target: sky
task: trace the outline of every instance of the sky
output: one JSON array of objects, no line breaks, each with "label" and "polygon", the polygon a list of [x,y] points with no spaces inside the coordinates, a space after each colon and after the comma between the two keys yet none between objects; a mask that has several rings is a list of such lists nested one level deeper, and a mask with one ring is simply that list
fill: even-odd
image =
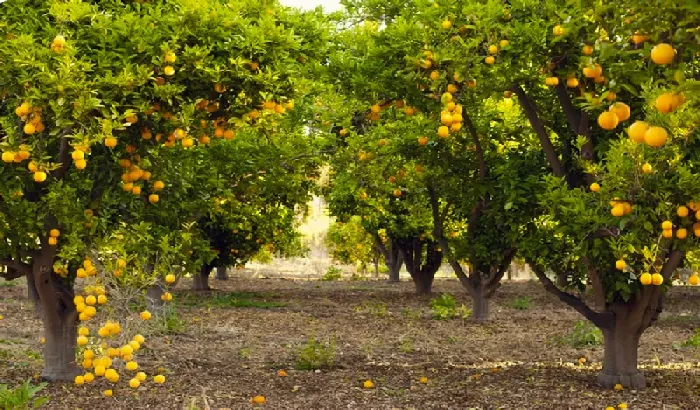
[{"label": "sky", "polygon": [[279,0],[284,5],[294,7],[298,7],[304,9],[312,9],[318,6],[323,6],[324,10],[328,12],[335,11],[339,10],[341,8],[339,0]]}]

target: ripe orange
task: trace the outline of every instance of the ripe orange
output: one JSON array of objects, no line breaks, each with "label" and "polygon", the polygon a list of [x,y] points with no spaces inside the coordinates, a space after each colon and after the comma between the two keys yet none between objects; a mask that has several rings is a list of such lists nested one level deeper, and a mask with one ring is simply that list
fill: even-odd
[{"label": "ripe orange", "polygon": [[422,146],[426,145],[428,142],[428,138],[424,136],[420,136],[422,137],[418,137],[418,144]]},{"label": "ripe orange", "polygon": [[32,123],[29,123],[25,124],[23,129],[24,133],[28,134],[30,135],[35,133],[36,131],[36,127]]},{"label": "ripe orange", "polygon": [[677,209],[677,215],[680,217],[687,217],[689,213],[689,209],[685,206],[679,206]]},{"label": "ripe orange", "polygon": [[651,51],[651,60],[656,64],[661,65],[665,65],[669,64],[674,60],[676,51],[671,45],[664,43],[660,43],[653,47]]},{"label": "ripe orange", "polygon": [[626,267],[627,266],[625,261],[621,259],[620,259],[618,260],[617,260],[615,265],[617,270],[623,271]]},{"label": "ripe orange", "polygon": [[604,112],[599,115],[598,119],[598,123],[600,127],[606,130],[612,130],[616,128],[619,122],[619,120],[615,112],[611,111],[607,111],[609,112]]},{"label": "ripe orange", "polygon": [[667,132],[664,128],[656,126],[648,128],[644,135],[644,140],[649,146],[654,147],[659,147],[663,146],[666,142],[668,138]]},{"label": "ripe orange", "polygon": [[452,26],[452,22],[448,20],[444,20],[443,22],[442,20],[441,27],[444,29],[450,29]]},{"label": "ripe orange", "polygon": [[560,25],[558,25],[554,27],[552,33],[556,36],[561,36],[565,34],[567,30]]},{"label": "ripe orange", "polygon": [[495,45],[490,45],[488,50],[490,54],[494,54],[498,53],[498,47]]},{"label": "ripe orange", "polygon": [[681,228],[676,231],[676,237],[681,240],[686,239],[687,235],[687,231],[685,228]]},{"label": "ripe orange", "polygon": [[662,284],[664,280],[663,276],[662,275],[658,273],[655,273],[651,275],[651,281],[653,285],[658,286]]},{"label": "ripe orange", "polygon": [[673,230],[671,229],[667,229],[669,230],[663,230],[662,232],[662,236],[665,238],[672,238],[673,236]]},{"label": "ripe orange", "polygon": [[621,102],[617,102],[610,106],[609,110],[613,112],[617,115],[619,121],[625,121],[629,118],[631,113],[630,108],[627,104]]},{"label": "ripe orange", "polygon": [[575,77],[571,77],[567,79],[567,87],[571,88],[575,88],[578,87],[579,83],[579,82]]},{"label": "ripe orange", "polygon": [[155,194],[150,194],[148,198],[148,199],[151,204],[154,204],[158,202],[159,200],[159,195]]},{"label": "ripe orange", "polygon": [[598,192],[600,190],[600,186],[599,184],[594,182],[590,186],[590,190],[593,192]]},{"label": "ripe orange", "polygon": [[439,71],[435,70],[431,72],[429,78],[434,81],[439,79],[440,78],[440,74]]},{"label": "ripe orange", "polygon": [[548,86],[555,86],[559,84],[559,79],[556,77],[547,77],[545,80],[545,84]]},{"label": "ripe orange", "polygon": [[394,189],[393,191],[393,195],[396,197],[400,197],[402,195],[402,191],[399,189]]},{"label": "ripe orange", "polygon": [[104,140],[104,145],[110,148],[112,148],[116,147],[117,143],[117,138],[112,136],[108,137],[107,136]]},{"label": "ripe orange", "polygon": [[449,130],[447,126],[440,126],[438,130],[438,136],[441,138],[447,138],[449,135]]},{"label": "ripe orange", "polygon": [[446,126],[450,126],[453,122],[453,120],[452,116],[449,112],[445,112],[445,110],[441,115],[441,123]]},{"label": "ripe orange", "polygon": [[156,384],[163,384],[165,381],[165,376],[161,375],[155,375],[153,379]]},{"label": "ripe orange", "polygon": [[366,389],[370,389],[374,388],[374,383],[370,380],[366,380],[365,382],[364,380],[363,387]]},{"label": "ripe orange", "polygon": [[670,113],[676,109],[675,100],[674,94],[670,93],[663,93],[656,98],[655,105],[657,110],[662,113]]},{"label": "ripe orange", "polygon": [[662,222],[661,226],[663,230],[669,230],[673,228],[673,226],[672,222],[667,220],[667,221]]},{"label": "ripe orange", "polygon": [[493,65],[495,62],[495,58],[492,56],[487,56],[484,60],[486,64]]},{"label": "ripe orange", "polygon": [[616,217],[620,217],[624,215],[625,213],[625,208],[623,204],[619,203],[618,202],[611,210],[611,214]]},{"label": "ripe orange", "polygon": [[642,285],[646,285],[644,286],[651,284],[652,280],[652,275],[648,273],[643,273],[640,277],[639,279]]},{"label": "ripe orange", "polygon": [[160,181],[155,181],[153,185],[153,189],[156,190],[160,190],[164,189],[165,185],[164,182]]},{"label": "ripe orange", "polygon": [[700,282],[700,278],[697,273],[695,273],[691,275],[688,280],[689,285],[694,286],[698,285]]},{"label": "ripe orange", "polygon": [[627,130],[629,137],[634,141],[638,143],[644,142],[644,136],[649,128],[648,124],[642,121],[635,121]]},{"label": "ripe orange", "polygon": [[648,163],[644,163],[642,167],[642,172],[646,174],[649,174],[653,172],[653,167]]},{"label": "ripe orange", "polygon": [[499,46],[502,48],[504,48],[508,46],[510,42],[506,39],[504,39],[499,42]]},{"label": "ripe orange", "polygon": [[594,64],[596,65],[591,65],[583,67],[583,73],[585,77],[590,78],[596,78],[602,76],[603,70],[600,64]]},{"label": "ripe orange", "polygon": [[588,56],[592,55],[594,50],[592,46],[588,45],[584,45],[582,49],[582,54]]},{"label": "ripe orange", "polygon": [[166,66],[163,71],[166,76],[173,76],[175,73],[175,69],[171,66]]}]

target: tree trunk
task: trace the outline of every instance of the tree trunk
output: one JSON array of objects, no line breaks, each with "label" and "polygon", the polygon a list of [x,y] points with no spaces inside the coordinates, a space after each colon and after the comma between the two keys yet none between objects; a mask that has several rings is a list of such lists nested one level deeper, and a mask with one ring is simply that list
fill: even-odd
[{"label": "tree trunk", "polygon": [[26,275],[28,291],[28,297],[32,304],[36,313],[37,317],[41,319],[42,313],[41,305],[38,292],[34,280],[34,276],[31,274]]},{"label": "tree trunk", "polygon": [[32,271],[33,281],[41,308],[41,314],[43,323],[45,342],[43,350],[44,367],[41,374],[42,378],[49,381],[72,381],[80,372],[76,364],[77,313],[73,301],[73,292],[72,285],[67,284],[64,280],[53,274],[53,264],[56,252],[55,247],[42,242],[42,250],[37,252],[32,261]]},{"label": "tree trunk", "polygon": [[76,348],[77,326],[75,319],[75,315],[58,315],[58,322],[54,319],[43,321],[45,342],[43,351],[44,367],[41,375],[43,379],[50,381],[73,381],[75,377],[81,373],[76,364]]},{"label": "tree trunk", "polygon": [[418,274],[412,276],[416,289],[416,293],[420,295],[429,295],[432,291],[432,286],[434,278],[434,272],[433,275],[422,275]]},{"label": "tree trunk", "polygon": [[475,290],[471,296],[472,298],[472,317],[475,321],[480,322],[485,322],[490,320],[490,298],[485,289],[481,286]]},{"label": "tree trunk", "polygon": [[211,290],[209,283],[209,277],[212,267],[208,265],[204,265],[201,270],[198,274],[194,275],[193,279],[193,283],[192,290],[197,291],[207,291]]},{"label": "tree trunk", "polygon": [[556,279],[556,285],[560,288],[564,288],[568,286],[569,282],[569,275],[565,272],[557,274]]},{"label": "tree trunk", "polygon": [[147,310],[153,314],[161,314],[165,303],[161,298],[164,292],[162,283],[158,282],[148,288],[146,294]]},{"label": "tree trunk", "polygon": [[635,389],[644,389],[646,386],[645,376],[638,370],[637,364],[638,358],[638,346],[641,333],[637,330],[640,324],[629,323],[617,320],[609,329],[603,328],[602,330],[604,338],[604,353],[603,368],[598,377],[598,381],[601,386],[605,388],[612,388],[618,383],[625,387]]},{"label": "tree trunk", "polygon": [[388,281],[394,283],[400,282],[400,272],[401,266],[402,264],[400,259],[397,264],[396,260],[394,263],[389,263],[387,260],[387,265],[389,272],[389,276]]},{"label": "tree trunk", "polygon": [[227,281],[229,278],[227,268],[227,266],[221,265],[216,267],[216,279],[222,281]]}]

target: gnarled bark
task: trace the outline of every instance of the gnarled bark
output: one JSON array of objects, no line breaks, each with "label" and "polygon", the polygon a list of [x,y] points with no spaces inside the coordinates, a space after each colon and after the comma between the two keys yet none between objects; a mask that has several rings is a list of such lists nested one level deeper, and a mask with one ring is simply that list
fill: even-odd
[{"label": "gnarled bark", "polygon": [[52,269],[56,248],[43,243],[42,250],[37,252],[32,261],[32,274],[41,308],[45,339],[43,356],[44,360],[44,368],[41,375],[45,380],[54,381],[72,381],[80,372],[76,364],[76,355],[77,314],[73,301],[73,289],[60,278],[52,273]]},{"label": "gnarled bark", "polygon": [[374,233],[375,244],[383,256],[387,267],[389,271],[389,276],[388,281],[394,283],[400,281],[400,269],[404,262],[402,253],[394,240],[389,238],[388,246],[384,244],[378,234]]},{"label": "gnarled bark", "polygon": [[209,276],[213,268],[211,265],[205,264],[201,269],[199,273],[193,276],[193,283],[192,290],[197,291],[208,291],[212,289],[209,285]]},{"label": "gnarled bark", "polygon": [[490,295],[488,291],[482,286],[481,286],[471,292],[472,302],[472,317],[475,321],[480,322],[485,322],[490,320]]},{"label": "gnarled bark", "polygon": [[598,377],[598,382],[602,387],[611,388],[618,384],[628,388],[641,389],[646,387],[645,377],[638,369],[638,348],[640,336],[643,331],[641,321],[635,322],[624,319],[620,320],[616,319],[613,325],[602,329],[604,340],[604,351],[603,368]]},{"label": "gnarled bark", "polygon": [[416,292],[420,295],[431,294],[434,277],[442,262],[442,252],[439,250],[435,241],[415,238],[404,239],[396,240],[397,245],[401,251],[407,269],[413,280],[416,287]]},{"label": "gnarled bark", "polygon": [[221,265],[216,267],[216,279],[222,281],[227,281],[229,278],[228,273],[227,266]]}]

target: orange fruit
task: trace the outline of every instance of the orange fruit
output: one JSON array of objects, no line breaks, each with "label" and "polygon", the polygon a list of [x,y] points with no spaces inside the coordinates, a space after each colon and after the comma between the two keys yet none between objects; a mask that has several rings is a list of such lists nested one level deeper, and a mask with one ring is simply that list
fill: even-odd
[{"label": "orange fruit", "polygon": [[619,121],[626,121],[630,116],[630,107],[626,104],[621,102],[617,102],[610,106],[609,111],[615,112]]},{"label": "orange fruit", "polygon": [[616,204],[611,210],[611,214],[616,217],[620,217],[624,215],[625,211],[625,208],[623,204]]},{"label": "orange fruit", "polygon": [[594,182],[590,186],[590,190],[593,192],[598,192],[600,190],[600,186],[599,184]]},{"label": "orange fruit", "polygon": [[561,36],[565,34],[567,30],[560,25],[558,25],[554,27],[552,33],[556,36]]},{"label": "orange fruit", "polygon": [[175,69],[171,66],[166,66],[163,71],[166,76],[171,76],[175,74]]},{"label": "orange fruit", "polygon": [[487,56],[484,60],[486,64],[493,65],[495,62],[495,58],[492,56]]},{"label": "orange fruit", "polygon": [[667,132],[664,128],[656,126],[648,128],[644,135],[644,140],[649,146],[654,147],[659,147],[663,146],[666,142],[668,138]]},{"label": "orange fruit", "polygon": [[664,280],[663,276],[662,275],[658,273],[655,273],[651,275],[651,281],[653,285],[658,286],[662,284]]},{"label": "orange fruit", "polygon": [[578,87],[579,83],[579,82],[575,77],[571,77],[567,79],[567,87],[571,88],[575,88]]},{"label": "orange fruit", "polygon": [[612,130],[616,128],[619,122],[619,120],[615,112],[611,111],[607,111],[609,112],[604,112],[599,115],[598,119],[598,123],[600,127],[606,130]]},{"label": "orange fruit", "polygon": [[676,237],[681,240],[686,239],[688,231],[684,228],[681,228],[676,231]]},{"label": "orange fruit", "polygon": [[677,215],[680,217],[687,217],[689,213],[689,209],[685,206],[679,206],[677,209]]},{"label": "orange fruit", "polygon": [[669,64],[674,60],[676,51],[671,45],[664,43],[660,43],[653,47],[651,51],[651,60],[656,64],[661,65],[665,65]]},{"label": "orange fruit", "polygon": [[588,56],[592,55],[594,51],[593,47],[589,45],[585,45],[582,49],[582,54]]},{"label": "orange fruit", "polygon": [[441,138],[447,138],[449,135],[449,128],[446,126],[440,126],[438,130],[438,136]]},{"label": "orange fruit", "polygon": [[591,65],[583,67],[583,73],[585,77],[590,78],[596,78],[602,76],[603,70],[600,64],[594,64],[596,65]]},{"label": "orange fruit", "polygon": [[642,172],[646,174],[649,174],[653,172],[653,167],[648,163],[644,163],[642,167]]},{"label": "orange fruit", "polygon": [[418,137],[418,144],[422,146],[426,145],[428,142],[428,138],[424,136],[420,136],[422,137]]},{"label": "orange fruit", "polygon": [[639,279],[642,285],[646,285],[644,286],[651,284],[652,280],[652,275],[648,273],[643,273],[640,277]]},{"label": "orange fruit", "polygon": [[629,137],[634,141],[638,143],[644,142],[644,136],[649,128],[648,124],[642,121],[635,121],[627,130]]},{"label": "orange fruit", "polygon": [[620,259],[618,260],[617,260],[615,265],[617,270],[623,271],[626,267],[627,266],[625,261],[621,259]]},{"label": "orange fruit", "polygon": [[669,230],[663,230],[662,232],[662,236],[665,238],[672,238],[673,236],[673,230],[671,229],[667,229]]},{"label": "orange fruit", "polygon": [[676,104],[676,99],[673,93],[663,93],[656,98],[655,105],[657,110],[662,113],[669,113],[673,111],[677,108],[675,102]]}]

